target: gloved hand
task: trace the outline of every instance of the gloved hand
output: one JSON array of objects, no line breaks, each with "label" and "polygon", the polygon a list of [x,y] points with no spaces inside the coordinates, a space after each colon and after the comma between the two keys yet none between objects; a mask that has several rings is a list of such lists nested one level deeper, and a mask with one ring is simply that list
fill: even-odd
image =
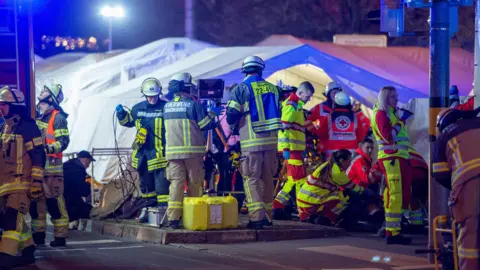
[{"label": "gloved hand", "polygon": [[136,136],[136,141],[135,141],[138,145],[142,145],[146,142],[147,130],[147,129],[143,128],[143,127],[139,129]]},{"label": "gloved hand", "polygon": [[125,111],[122,104],[118,104],[116,107],[116,111],[119,113],[121,113]]},{"label": "gloved hand", "polygon": [[372,197],[376,196],[375,192],[368,188],[364,188],[364,190],[362,194],[368,197]]},{"label": "gloved hand", "polygon": [[37,180],[34,180],[30,186],[30,199],[37,199],[41,197],[43,193],[42,186],[42,182]]},{"label": "gloved hand", "polygon": [[45,150],[47,154],[53,154],[55,153],[55,149],[53,145],[45,145]]},{"label": "gloved hand", "polygon": [[291,159],[290,158],[290,150],[283,150],[283,156],[285,160]]},{"label": "gloved hand", "polygon": [[413,115],[413,112],[410,111],[402,108],[398,111],[400,111],[400,116],[401,120],[406,120]]},{"label": "gloved hand", "polygon": [[215,116],[217,116],[221,115],[224,110],[224,106],[220,105],[221,106],[214,107],[210,109],[209,113]]},{"label": "gloved hand", "polygon": [[459,91],[457,86],[453,84],[449,91],[449,101],[452,108],[456,107],[459,103],[460,102],[459,97]]},{"label": "gloved hand", "polygon": [[449,94],[450,96],[454,95],[455,97],[455,94],[458,98],[459,92],[457,85],[452,85],[452,86],[449,91]]}]

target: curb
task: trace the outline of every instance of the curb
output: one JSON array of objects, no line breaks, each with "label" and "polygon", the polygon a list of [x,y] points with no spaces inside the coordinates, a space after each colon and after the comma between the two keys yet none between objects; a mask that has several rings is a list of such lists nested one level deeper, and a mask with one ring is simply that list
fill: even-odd
[{"label": "curb", "polygon": [[334,228],[317,225],[308,225],[300,224],[295,226],[281,225],[261,230],[235,229],[227,230],[194,231],[182,230],[174,231],[145,226],[130,224],[126,222],[106,221],[92,220],[92,232],[105,235],[122,238],[127,240],[140,241],[164,245],[172,243],[197,244],[220,244],[250,242],[265,241],[275,241],[305,239],[346,236],[348,234],[342,229]]}]

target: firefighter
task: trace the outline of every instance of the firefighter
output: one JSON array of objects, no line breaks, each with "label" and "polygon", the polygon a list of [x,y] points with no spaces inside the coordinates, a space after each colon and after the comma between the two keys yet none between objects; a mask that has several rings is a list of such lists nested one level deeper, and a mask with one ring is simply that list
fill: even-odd
[{"label": "firefighter", "polygon": [[305,116],[303,110],[303,106],[310,100],[314,93],[314,86],[307,81],[300,84],[297,91],[291,94],[282,104],[282,113],[281,117],[283,130],[278,132],[278,151],[283,153],[283,157],[287,162],[287,181],[276,197],[273,203],[273,219],[289,219],[284,209],[290,198],[290,192],[295,188],[297,193],[306,180],[306,171],[303,162],[303,153],[306,148],[305,128],[304,126]]},{"label": "firefighter", "polygon": [[148,78],[141,84],[141,92],[144,96],[145,100],[133,106],[131,112],[127,112],[121,104],[116,106],[117,117],[121,125],[129,128],[135,127],[137,131],[137,135],[133,144],[132,163],[132,167],[138,171],[140,178],[141,197],[146,200],[138,220],[141,223],[148,222],[147,206],[157,206],[161,217],[165,213],[168,203],[168,197],[169,183],[166,179],[165,169],[167,165],[165,157],[165,133],[163,111],[166,102],[160,98],[162,87],[159,81],[154,78]]},{"label": "firefighter", "polygon": [[372,130],[378,145],[378,161],[383,174],[386,176],[386,187],[384,193],[384,203],[386,215],[386,244],[400,244],[407,245],[411,243],[411,239],[404,237],[401,233],[401,223],[403,211],[407,211],[410,203],[411,193],[411,173],[409,163],[409,139],[404,122],[409,115],[408,111],[403,111],[397,110],[398,96],[395,88],[390,86],[383,87],[378,96],[378,102],[375,104],[372,119]]},{"label": "firefighter", "polygon": [[[242,71],[246,76],[241,84],[233,89],[230,100],[227,105],[227,122],[239,128],[242,157],[241,171],[244,181],[244,186],[247,197],[247,205],[250,220],[247,227],[254,229],[262,229],[264,224],[271,225],[269,219],[272,213],[273,189],[273,178],[278,168],[278,161],[276,152],[278,132],[282,127],[280,111],[280,94],[276,86],[265,81],[262,76],[265,65],[262,59],[256,56],[249,56],[243,61]],[[269,216],[265,219],[266,213]]]},{"label": "firefighter", "polygon": [[[31,200],[37,200],[42,194],[42,185],[46,156],[40,131],[33,120],[27,114],[24,96],[22,92],[5,87],[0,90],[0,117],[4,120],[0,127],[0,175],[2,175],[0,183],[0,218],[3,231],[0,243],[0,269],[9,269],[13,266],[21,266],[35,263],[34,251],[35,246],[24,218],[28,212]],[[20,248],[21,252],[21,257],[15,257]]]},{"label": "firefighter", "polygon": [[468,98],[466,102],[462,104],[460,103],[458,86],[454,85],[450,88],[449,95],[449,100],[451,105],[450,108],[454,108],[460,110],[474,110],[474,96]]},{"label": "firefighter", "polygon": [[44,196],[37,200],[33,200],[30,210],[32,218],[32,224],[33,238],[36,245],[45,245],[45,240],[46,220],[48,211],[52,219],[54,227],[54,240],[49,243],[53,247],[66,245],[66,239],[68,232],[69,219],[63,195],[64,185],[62,157],[62,152],[68,147],[69,141],[69,135],[67,119],[68,116],[59,105],[63,100],[62,86],[58,84],[53,84],[49,87],[45,86],[38,97],[39,101],[37,108],[37,116],[36,123],[42,133],[47,159],[45,167],[44,179],[43,184]]},{"label": "firefighter", "polygon": [[[364,188],[351,182],[346,174],[346,171],[350,165],[352,156],[351,151],[342,149],[335,152],[328,161],[318,166],[312,174],[308,176],[308,180],[301,188],[297,196],[297,207],[299,211],[300,222],[308,222],[325,225],[335,225],[341,220],[340,216],[348,206],[348,196],[344,195],[344,191],[351,191],[354,193],[363,194],[369,197],[375,195],[369,188]],[[352,215],[345,217],[351,220],[355,219]]]},{"label": "firefighter", "polygon": [[170,187],[167,214],[168,212],[169,227],[172,229],[177,229],[181,226],[179,222],[183,211],[184,187],[185,181],[187,182],[187,193],[189,197],[199,197],[202,193],[202,184],[204,179],[203,157],[206,151],[205,146],[205,131],[216,128],[215,117],[221,114],[223,109],[221,106],[215,107],[208,113],[201,103],[193,99],[191,94],[191,89],[185,85],[184,80],[180,80],[181,75],[175,75],[169,83],[169,92],[174,93],[174,99],[166,104],[164,108],[164,114],[166,133],[166,159],[168,160],[167,175],[167,179],[171,182]]},{"label": "firefighter", "polygon": [[480,269],[480,243],[478,233],[480,221],[480,205],[478,201],[480,189],[480,154],[477,147],[471,147],[476,145],[480,134],[480,118],[476,117],[480,110],[478,107],[475,111],[464,111],[453,109],[447,109],[441,112],[437,118],[437,137],[433,159],[432,174],[435,179],[443,186],[451,191],[449,201],[452,213],[460,231],[458,235],[458,245],[459,267],[463,270],[473,270]]}]

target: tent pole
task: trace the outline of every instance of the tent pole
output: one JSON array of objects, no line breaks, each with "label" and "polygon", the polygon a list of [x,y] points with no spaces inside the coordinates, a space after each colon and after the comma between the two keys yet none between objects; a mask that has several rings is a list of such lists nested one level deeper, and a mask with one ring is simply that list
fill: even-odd
[{"label": "tent pole", "polygon": [[479,31],[480,25],[479,27],[480,21],[480,0],[476,0],[475,23],[475,45],[474,50],[475,56],[474,54],[475,59],[474,64],[474,86],[475,104],[475,108],[479,106],[480,106],[480,72],[479,68],[480,62],[480,46],[479,41],[480,43],[480,36],[479,38],[480,33]]},{"label": "tent pole", "polygon": [[184,4],[185,14],[185,37],[190,39],[194,39],[194,0],[185,0]]},{"label": "tent pole", "polygon": [[[435,147],[436,133],[436,119],[439,112],[444,108],[448,108],[449,79],[450,45],[449,26],[450,28],[449,0],[431,0],[431,7],[430,14],[431,18],[430,41],[430,96],[429,103],[430,103],[429,124],[430,158],[429,159],[431,169],[432,167],[432,156]],[[429,233],[428,250],[433,248],[433,231],[432,233],[433,220],[437,215],[448,214],[448,208],[447,203],[449,194],[448,190],[439,185],[432,177],[430,168],[429,182],[429,220],[430,228]],[[432,264],[434,259],[434,254],[429,254],[429,260]]]}]

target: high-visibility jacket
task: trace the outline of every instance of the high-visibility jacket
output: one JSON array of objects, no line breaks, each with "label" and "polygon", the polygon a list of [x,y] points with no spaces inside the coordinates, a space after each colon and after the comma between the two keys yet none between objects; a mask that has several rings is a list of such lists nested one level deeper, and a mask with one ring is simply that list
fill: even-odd
[{"label": "high-visibility jacket", "polygon": [[335,163],[332,165],[330,178],[328,182],[324,182],[319,179],[320,174],[326,172],[323,172],[326,167],[329,166],[329,162],[325,162],[318,167],[308,178],[307,182],[302,186],[297,196],[297,202],[304,203],[308,205],[314,205],[323,203],[328,200],[331,193],[340,194],[342,195],[340,199],[345,200],[349,198],[344,196],[340,189],[349,190],[358,193],[363,193],[364,188],[352,182],[341,168]]},{"label": "high-visibility jacket", "polygon": [[[244,81],[232,90],[231,97],[227,105],[227,121],[232,124],[229,119],[233,118],[239,128],[241,148],[242,152],[250,152],[272,150],[277,149],[278,130],[282,129],[279,106],[279,93],[277,87],[263,80],[260,76],[254,75],[250,75],[244,79]],[[241,115],[241,117],[236,116]]]},{"label": "high-visibility jacket", "polygon": [[144,128],[148,131],[147,132],[145,143],[139,148],[133,150],[132,157],[132,167],[137,170],[142,163],[145,161],[149,172],[159,169],[165,168],[167,164],[165,157],[165,130],[163,116],[163,111],[166,101],[160,100],[155,104],[151,104],[146,101],[143,101],[133,106],[131,112],[124,111],[116,114],[121,125],[127,127],[136,127],[137,130]]},{"label": "high-visibility jacket", "polygon": [[278,136],[278,151],[290,150],[291,151],[304,151],[306,147],[305,130],[304,126],[305,120],[305,116],[303,110],[304,102],[298,98],[298,96],[293,92],[282,104],[282,114],[281,119],[282,121],[283,131],[279,131]]},{"label": "high-visibility jacket", "polygon": [[329,103],[324,102],[314,107],[310,116],[307,118],[306,125],[307,130],[313,133],[319,140],[320,149],[318,149],[321,153],[326,153],[327,157],[340,149],[348,149],[353,153],[358,146],[358,143],[365,138],[370,127],[370,120],[360,111],[352,111],[351,107],[337,107],[333,109],[330,107]]},{"label": "high-visibility jacket", "polygon": [[62,155],[60,154],[68,147],[70,140],[67,119],[68,115],[52,107],[43,113],[37,116],[36,123],[41,132],[44,139],[44,144],[47,150],[47,158],[44,175],[63,175]]},{"label": "high-visibility jacket", "polygon": [[166,132],[166,149],[165,154],[167,160],[184,159],[202,157],[206,152],[205,131],[216,127],[216,123],[211,115],[206,112],[206,108],[200,103],[189,97],[176,96],[173,101],[167,102],[164,108],[164,117]]},{"label": "high-visibility jacket", "polygon": [[41,133],[34,121],[30,118],[22,118],[18,115],[13,115],[0,125],[0,176],[0,196],[16,193],[20,193],[28,191],[32,182],[42,183],[46,156]]},{"label": "high-visibility jacket", "polygon": [[409,159],[409,138],[406,130],[405,123],[396,116],[395,111],[392,107],[389,107],[388,112],[378,109],[378,104],[376,104],[374,108],[372,122],[372,130],[378,145],[378,159],[382,159],[399,157],[400,158]]}]

